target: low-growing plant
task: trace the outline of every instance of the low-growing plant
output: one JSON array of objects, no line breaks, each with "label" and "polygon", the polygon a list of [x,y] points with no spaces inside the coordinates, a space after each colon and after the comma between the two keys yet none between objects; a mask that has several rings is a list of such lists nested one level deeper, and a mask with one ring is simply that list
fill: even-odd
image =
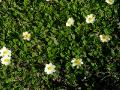
[{"label": "low-growing plant", "polygon": [[119,16],[120,18],[119,0],[58,0],[0,0],[0,56],[1,60],[0,67],[0,89],[3,90],[37,90],[120,90],[120,37],[120,25]]}]

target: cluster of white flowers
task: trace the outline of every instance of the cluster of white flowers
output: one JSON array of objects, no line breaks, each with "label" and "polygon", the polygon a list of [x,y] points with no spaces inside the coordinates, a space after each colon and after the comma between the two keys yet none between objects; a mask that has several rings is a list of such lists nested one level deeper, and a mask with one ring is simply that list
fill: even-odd
[{"label": "cluster of white flowers", "polygon": [[7,49],[6,47],[2,47],[4,48],[0,49],[0,55],[2,58],[1,59],[1,63],[5,65],[9,65],[11,61],[11,50]]},{"label": "cluster of white flowers", "polygon": [[[45,66],[44,72],[46,72],[48,74],[53,74],[56,70],[55,71],[56,66],[51,63],[47,64]],[[72,63],[72,67],[76,66],[77,68],[77,69],[83,64],[82,59],[79,59],[73,58],[71,62]]]},{"label": "cluster of white flowers", "polygon": [[[48,74],[52,74],[56,71],[55,68],[56,66],[51,63],[47,64],[45,66],[44,72],[46,72]],[[83,63],[81,58],[79,59],[73,58],[71,62],[72,63],[72,67],[75,67],[75,65],[78,69]],[[86,19],[86,23],[91,24],[89,23],[93,24],[95,22],[95,18],[96,18],[94,14],[90,14],[85,17]],[[99,35],[101,42],[104,42],[102,43],[107,42],[110,40],[110,36],[108,35],[106,35],[102,34],[104,35]],[[68,27],[73,26],[75,21],[74,21],[73,17],[72,17],[68,18],[68,19],[66,23],[67,28]],[[114,3],[114,0],[108,0],[104,1],[111,5],[112,4]],[[50,0],[45,0],[48,1]]]},{"label": "cluster of white flowers", "polygon": [[[95,15],[94,14],[90,14],[85,17],[86,19],[86,23],[91,24],[89,23],[93,24],[95,21]],[[99,35],[101,42],[106,42],[110,41],[110,36],[108,35],[106,35],[102,34],[104,35]],[[66,23],[66,26],[70,26],[74,25],[74,21],[75,22],[73,18],[72,17],[68,19]],[[104,1],[110,5],[114,4],[114,1],[116,0],[106,0]]]},{"label": "cluster of white flowers", "polygon": [[[89,14],[91,15],[87,15],[86,18],[86,23],[90,24],[88,23],[94,23],[95,21],[95,15],[93,14]],[[74,21],[73,17],[72,17],[68,19],[66,23],[66,26],[73,26],[75,21]]]},{"label": "cluster of white flowers", "polygon": [[[86,23],[89,23],[87,24],[92,23],[92,25],[95,21],[95,15],[93,14],[89,14],[91,15],[87,15],[86,18]],[[108,42],[110,40],[110,36],[108,35],[103,35],[105,34],[99,36],[102,43],[103,42]],[[66,26],[70,26],[74,25],[74,19],[72,17],[68,19],[66,23]]]},{"label": "cluster of white flowers", "polygon": [[[55,71],[56,66],[51,63],[47,64],[45,66],[44,72],[46,72],[48,74],[53,74],[56,70]],[[71,62],[72,63],[72,67],[76,67],[75,66],[78,68],[83,64],[82,59],[79,59],[73,58]],[[91,24],[89,23],[93,24],[95,22],[95,18],[96,18],[94,14],[90,14],[85,17],[86,19],[86,23]],[[66,23],[66,26],[69,27],[74,25],[75,19],[74,21],[73,17],[72,17],[68,18],[68,19]],[[109,35],[101,35],[99,36],[101,41],[102,42],[108,42],[110,39]],[[31,34],[26,31],[27,32],[23,32],[23,39],[26,40],[30,41],[31,37]],[[108,0],[104,1],[111,5],[112,4],[114,3],[114,0]],[[10,58],[8,58],[7,61],[10,61]],[[45,1],[49,1],[51,0],[47,0]],[[2,60],[5,58],[1,59]]]},{"label": "cluster of white flowers", "polygon": [[[11,62],[11,50],[10,50],[5,47],[1,48],[3,49],[0,49],[1,63],[5,65],[9,65]],[[52,74],[57,71],[54,69],[57,67],[51,63],[47,64],[45,66],[44,72],[48,74]],[[76,65],[77,70],[83,63],[81,58],[79,59],[73,58],[71,62],[72,63],[72,67],[75,67]],[[93,24],[94,23],[96,19],[95,20],[96,16],[94,14],[90,14],[85,17],[86,19],[86,23],[91,24],[89,23]],[[106,35],[102,34],[104,35],[99,35],[101,42],[104,42],[102,43],[107,42],[110,40],[110,36],[108,35]],[[26,31],[27,32],[23,32],[22,36],[24,40],[30,41],[31,37],[31,34],[30,33]],[[74,25],[75,19],[74,21],[73,17],[72,17],[68,18],[68,19],[66,23],[66,26],[69,27]],[[111,5],[114,3],[114,0],[106,0],[104,1]],[[3,1],[1,0],[0,0],[1,3]],[[45,1],[49,1],[51,0],[47,0]]]}]

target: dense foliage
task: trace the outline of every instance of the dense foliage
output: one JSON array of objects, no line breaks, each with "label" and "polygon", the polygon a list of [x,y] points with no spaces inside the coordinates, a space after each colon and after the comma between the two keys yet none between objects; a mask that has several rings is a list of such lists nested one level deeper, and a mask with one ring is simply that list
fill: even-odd
[{"label": "dense foliage", "polygon": [[[110,5],[103,0],[54,0],[50,1],[40,0],[2,0],[0,3],[0,49],[4,46],[10,49],[12,53],[11,58],[11,64],[7,66],[0,64],[0,90],[13,90],[11,89],[19,90],[49,90],[56,89],[54,90],[63,89],[74,90],[74,89],[78,90],[82,89],[83,90],[120,90],[120,20],[119,22],[120,13],[119,4],[120,6],[119,0],[115,0],[114,4]],[[45,64],[49,63],[52,62],[56,67],[56,71],[52,75],[48,75],[44,72]],[[72,67],[71,62],[72,58],[82,58],[83,64],[79,69]],[[95,23],[91,24],[86,23],[86,19],[85,17],[90,14],[94,14],[96,18]],[[105,43],[101,42],[99,36],[99,35],[106,34],[110,36],[110,41]],[[31,41],[23,40],[22,33],[26,31],[31,32]],[[69,27],[66,26],[66,21],[72,16],[75,21],[73,26]]]}]

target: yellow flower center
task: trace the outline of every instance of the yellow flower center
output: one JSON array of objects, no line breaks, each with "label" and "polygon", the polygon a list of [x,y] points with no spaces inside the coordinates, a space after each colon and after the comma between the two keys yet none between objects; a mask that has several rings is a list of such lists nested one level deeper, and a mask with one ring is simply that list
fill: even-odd
[{"label": "yellow flower center", "polygon": [[105,42],[108,38],[108,36],[103,36],[102,38]]},{"label": "yellow flower center", "polygon": [[88,20],[91,21],[93,20],[93,17],[89,17]]},{"label": "yellow flower center", "polygon": [[9,59],[5,59],[4,62],[9,62]]},{"label": "yellow flower center", "polygon": [[3,55],[5,55],[9,52],[6,50],[4,52],[3,50]]},{"label": "yellow flower center", "polygon": [[106,39],[106,36],[101,37],[104,39]]},{"label": "yellow flower center", "polygon": [[30,36],[31,35],[27,34],[23,37],[28,38],[30,38]]},{"label": "yellow flower center", "polygon": [[110,0],[108,1],[112,3],[113,1],[114,0]]},{"label": "yellow flower center", "polygon": [[78,65],[80,65],[81,61],[80,63],[80,60],[75,60],[75,62],[74,63]]},{"label": "yellow flower center", "polygon": [[50,65],[48,68],[48,70],[52,70],[53,69]]}]

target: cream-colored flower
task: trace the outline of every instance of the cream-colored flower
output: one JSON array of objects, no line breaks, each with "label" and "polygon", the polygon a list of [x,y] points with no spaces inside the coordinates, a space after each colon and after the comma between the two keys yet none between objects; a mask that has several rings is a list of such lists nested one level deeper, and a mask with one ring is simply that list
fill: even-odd
[{"label": "cream-colored flower", "polygon": [[72,67],[77,66],[78,69],[82,64],[83,64],[82,59],[79,59],[73,58],[71,62],[72,63]]},{"label": "cream-colored flower", "polygon": [[23,32],[23,38],[24,40],[28,40],[29,41],[31,37],[31,34],[26,31],[27,32]]},{"label": "cream-colored flower", "polygon": [[1,0],[0,0],[1,3],[3,1]]},{"label": "cream-colored flower", "polygon": [[74,19],[72,17],[68,19],[66,23],[66,26],[70,26],[74,25]]},{"label": "cream-colored flower", "polygon": [[48,74],[52,74],[56,71],[55,68],[56,66],[51,63],[47,64],[46,65],[44,71]]},{"label": "cream-colored flower", "polygon": [[114,0],[105,0],[105,2],[106,2],[110,5],[112,5],[114,2]]},{"label": "cream-colored flower", "polygon": [[110,36],[108,35],[101,35],[99,36],[102,43],[103,42],[108,42],[110,40]]},{"label": "cream-colored flower", "polygon": [[9,65],[11,61],[10,62],[11,57],[7,56],[3,56],[5,57],[1,58],[1,63],[5,65]]},{"label": "cream-colored flower", "polygon": [[91,15],[87,15],[86,20],[87,23],[94,23],[95,21],[95,15],[93,14],[89,14]]},{"label": "cream-colored flower", "polygon": [[0,51],[0,56],[4,57],[5,56],[11,56],[11,50],[10,50],[5,47],[3,47]]}]

